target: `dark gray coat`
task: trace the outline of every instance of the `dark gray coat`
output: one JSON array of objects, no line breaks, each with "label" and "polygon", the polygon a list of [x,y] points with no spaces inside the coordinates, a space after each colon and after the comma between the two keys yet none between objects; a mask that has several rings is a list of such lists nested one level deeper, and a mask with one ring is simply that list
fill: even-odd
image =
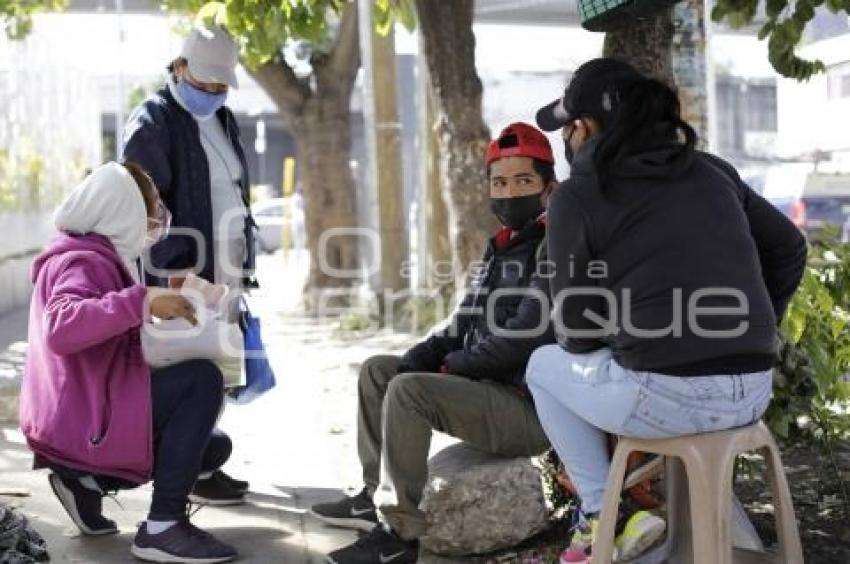
[{"label": "dark gray coat", "polygon": [[[176,233],[165,238],[151,248],[151,260],[155,268],[167,270],[187,269],[202,264],[199,276],[213,282],[214,272],[214,260],[211,188],[207,157],[202,145],[196,120],[174,98],[166,86],[152,95],[133,111],[126,126],[123,159],[135,162],[145,169],[155,182],[164,203],[172,214],[172,228],[194,228],[204,241],[204,256],[199,256],[196,240],[189,236]],[[232,112],[223,106],[216,114],[229,138],[242,165],[243,175],[241,183],[243,198],[248,208],[250,185],[247,162],[239,137],[239,129]],[[254,220],[249,216],[245,227],[248,256],[244,268],[248,273],[254,270]]]}]

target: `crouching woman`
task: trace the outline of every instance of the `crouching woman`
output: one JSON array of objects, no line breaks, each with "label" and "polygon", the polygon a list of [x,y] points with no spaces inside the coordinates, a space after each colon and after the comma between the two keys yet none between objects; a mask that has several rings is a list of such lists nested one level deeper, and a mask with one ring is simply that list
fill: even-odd
[{"label": "crouching woman", "polygon": [[211,362],[189,361],[151,373],[143,355],[139,333],[146,316],[195,320],[192,305],[180,296],[161,289],[147,289],[141,284],[136,262],[142,251],[165,231],[168,219],[151,179],[136,165],[109,163],[98,168],[71,192],[53,215],[59,234],[35,260],[31,272],[34,288],[29,323],[29,342],[20,409],[21,427],[36,458],[36,466],[51,468],[50,484],[65,509],[83,533],[95,535],[117,532],[116,524],[101,514],[104,491],[140,484],[154,477],[153,498],[148,519],[140,525],[131,552],[141,559],[158,562],[223,562],[235,558],[235,550],[191,525],[186,516],[187,497],[202,467],[202,458],[222,402],[222,375]]}]

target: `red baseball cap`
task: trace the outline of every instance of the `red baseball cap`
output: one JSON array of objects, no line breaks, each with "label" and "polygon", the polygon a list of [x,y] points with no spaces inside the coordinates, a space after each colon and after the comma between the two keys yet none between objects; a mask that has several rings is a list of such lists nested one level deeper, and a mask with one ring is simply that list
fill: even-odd
[{"label": "red baseball cap", "polygon": [[518,122],[509,125],[503,129],[499,136],[489,144],[485,158],[486,166],[497,160],[507,157],[515,156],[530,157],[551,164],[555,162],[551,146],[548,139],[542,131],[535,127],[526,123]]}]

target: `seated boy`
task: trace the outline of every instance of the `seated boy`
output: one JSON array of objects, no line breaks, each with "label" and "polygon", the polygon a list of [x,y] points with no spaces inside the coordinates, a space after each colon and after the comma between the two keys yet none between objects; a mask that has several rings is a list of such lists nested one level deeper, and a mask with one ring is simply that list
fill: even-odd
[{"label": "seated boy", "polygon": [[[489,242],[482,261],[484,267],[473,277],[472,286],[448,327],[415,346],[402,357],[376,356],[365,361],[359,375],[358,446],[365,486],[358,495],[311,508],[314,515],[329,524],[371,531],[369,535],[352,545],[330,553],[329,560],[338,564],[393,564],[417,561],[418,539],[426,530],[425,516],[418,507],[427,478],[427,461],[432,430],[444,432],[492,453],[510,457],[538,455],[550,447],[522,379],[527,361],[534,349],[554,339],[548,320],[548,282],[538,271],[538,263],[544,258],[545,210],[548,195],[556,185],[551,147],[546,137],[535,127],[519,123],[507,127],[490,145],[486,155],[492,210],[503,226]],[[530,296],[530,289],[540,290]]]}]

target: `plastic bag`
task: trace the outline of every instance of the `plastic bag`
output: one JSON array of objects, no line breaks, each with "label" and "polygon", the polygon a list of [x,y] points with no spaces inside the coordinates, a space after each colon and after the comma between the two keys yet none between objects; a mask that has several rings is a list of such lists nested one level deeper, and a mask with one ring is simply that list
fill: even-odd
[{"label": "plastic bag", "polygon": [[276,385],[275,375],[268,360],[262,338],[260,319],[252,315],[244,300],[240,323],[244,334],[245,366],[245,385],[232,391],[230,395],[236,403],[243,404],[250,402],[271,389]]},{"label": "plastic bag", "polygon": [[152,368],[160,368],[195,359],[206,359],[214,362],[223,374],[225,387],[231,388],[245,385],[245,354],[243,333],[238,323],[229,323],[223,310],[227,307],[227,286],[212,284],[196,276],[188,274],[179,292],[195,305],[198,324],[194,326],[186,319],[149,320],[142,326],[141,339],[145,360]]}]

